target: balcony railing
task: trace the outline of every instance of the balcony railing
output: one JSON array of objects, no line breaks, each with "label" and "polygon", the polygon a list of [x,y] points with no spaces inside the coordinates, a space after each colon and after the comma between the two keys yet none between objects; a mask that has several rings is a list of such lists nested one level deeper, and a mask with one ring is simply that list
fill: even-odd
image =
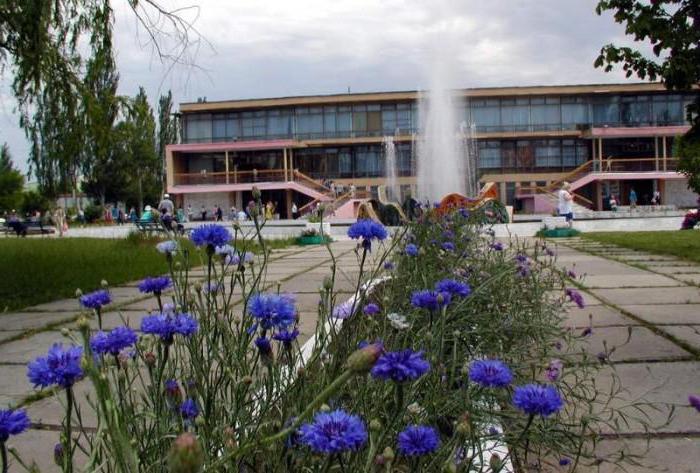
[{"label": "balcony railing", "polygon": [[[285,169],[262,169],[264,170],[250,171],[210,172],[186,173],[174,173],[174,185],[205,185],[230,184],[285,181]],[[292,174],[291,170],[286,172],[288,177]]]}]

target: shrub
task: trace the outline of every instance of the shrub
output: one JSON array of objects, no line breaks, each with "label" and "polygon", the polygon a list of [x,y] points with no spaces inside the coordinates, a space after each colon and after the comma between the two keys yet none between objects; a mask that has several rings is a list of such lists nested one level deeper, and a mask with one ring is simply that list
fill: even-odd
[{"label": "shrub", "polygon": [[101,219],[103,215],[103,210],[102,206],[92,204],[85,206],[84,213],[86,222],[93,223]]},{"label": "shrub", "polygon": [[[144,318],[140,340],[111,333],[99,343],[115,342],[123,350],[116,355],[95,355],[88,321],[80,322],[85,357],[79,366],[94,385],[99,430],[79,440],[89,455],[85,469],[107,468],[113,471],[163,471],[167,462],[171,471],[325,471],[338,464],[340,471],[473,471],[512,462],[518,471],[535,464],[566,459],[575,471],[578,464],[621,460],[594,455],[592,441],[603,426],[615,431],[617,422],[643,422],[644,404],[636,401],[630,412],[614,410],[610,401],[619,391],[600,392],[594,377],[609,352],[593,358],[576,346],[581,335],[562,328],[562,308],[569,298],[582,306],[582,295],[570,288],[550,249],[540,244],[527,248],[516,242],[511,249],[494,240],[492,232],[481,225],[487,217],[481,212],[439,215],[431,210],[388,240],[385,229],[360,221],[347,232],[357,240],[357,292],[347,301],[333,290],[334,271],[320,290],[315,334],[303,356],[298,343],[299,321],[292,296],[263,292],[261,281],[269,253],[263,248],[256,259],[246,258],[247,248],[226,246],[218,249],[198,240],[200,247],[165,254],[175,289],[171,295],[157,295],[161,313]],[[187,272],[190,258],[201,258],[212,279],[188,288]],[[64,456],[75,450],[70,434],[71,422],[65,422]],[[410,242],[421,248],[418,257],[399,250]],[[64,388],[70,417],[72,386]],[[233,294],[245,295],[241,305],[231,304]],[[634,461],[634,456],[626,453],[622,461]],[[372,311],[361,309],[372,302]]]}]

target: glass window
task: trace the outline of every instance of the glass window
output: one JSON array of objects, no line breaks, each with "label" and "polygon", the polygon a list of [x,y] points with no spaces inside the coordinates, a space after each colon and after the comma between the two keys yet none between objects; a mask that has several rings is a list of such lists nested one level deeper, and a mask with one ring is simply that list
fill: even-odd
[{"label": "glass window", "polygon": [[338,154],[338,173],[340,177],[352,177],[353,173],[352,164],[352,155],[350,149],[341,149]]},{"label": "glass window", "polygon": [[200,114],[198,115],[194,115],[186,119],[186,137],[188,142],[207,142],[212,140],[212,122],[210,114]]},{"label": "glass window", "polygon": [[359,112],[353,111],[352,118],[352,129],[353,133],[358,134],[364,134],[367,130],[367,112]]},{"label": "glass window", "polygon": [[237,114],[227,119],[226,124],[227,131],[227,136],[231,139],[238,139],[241,135],[241,124]]},{"label": "glass window", "polygon": [[396,118],[396,111],[390,110],[383,110],[381,114],[382,118],[382,129],[385,134],[394,134],[397,127]]},{"label": "glass window", "polygon": [[324,133],[329,136],[335,136],[336,132],[336,113],[333,109],[333,111],[324,111]]},{"label": "glass window", "polygon": [[479,130],[488,131],[497,130],[500,126],[500,111],[498,107],[479,107],[475,108],[472,108],[471,112],[474,123]]},{"label": "glass window", "polygon": [[213,122],[213,127],[212,134],[214,141],[224,141],[227,137],[225,116],[216,116]]},{"label": "glass window", "polygon": [[286,137],[291,136],[291,116],[287,114],[282,115],[276,115],[268,116],[267,121],[267,134],[273,137]]},{"label": "glass window", "polygon": [[617,97],[607,97],[605,98],[600,98],[595,100],[592,107],[593,115],[593,123],[596,125],[617,125],[619,122],[619,106]]},{"label": "glass window", "polygon": [[339,107],[339,111],[336,118],[336,126],[337,132],[343,132],[348,135],[352,130],[352,112],[341,112]]},{"label": "glass window", "polygon": [[560,128],[561,121],[560,108],[558,104],[546,104],[542,105],[533,105],[531,108],[532,123],[535,130],[544,130]]},{"label": "glass window", "polygon": [[537,167],[561,167],[561,152],[559,140],[539,140],[535,142],[535,158]]},{"label": "glass window", "polygon": [[296,116],[296,131],[298,135],[317,136],[323,134],[323,115],[318,113],[314,114]]},{"label": "glass window", "polygon": [[589,123],[588,112],[588,106],[585,104],[563,103],[561,106],[561,122],[565,128],[575,128],[575,126],[566,126],[571,125],[585,124]]},{"label": "glass window", "polygon": [[516,131],[527,130],[530,122],[530,112],[529,107],[525,106],[509,105],[501,106],[501,124],[504,128],[514,130]]},{"label": "glass window", "polygon": [[501,168],[501,158],[499,141],[480,141],[478,144],[478,156],[479,168],[487,169],[492,168]]},{"label": "glass window", "polygon": [[367,111],[367,131],[373,134],[378,134],[382,129],[382,117],[380,111]]}]

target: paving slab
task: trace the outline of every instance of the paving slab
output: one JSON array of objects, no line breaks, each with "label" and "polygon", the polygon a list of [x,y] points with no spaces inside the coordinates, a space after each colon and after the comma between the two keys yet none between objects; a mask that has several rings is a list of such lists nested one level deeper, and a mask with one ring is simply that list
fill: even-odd
[{"label": "paving slab", "polygon": [[83,310],[76,298],[71,298],[69,299],[63,299],[33,306],[22,309],[25,312],[63,312],[78,312]]},{"label": "paving slab", "polygon": [[659,325],[666,324],[700,324],[700,304],[647,304],[643,305],[621,305],[620,308],[633,314],[641,318],[650,323]]},{"label": "paving slab", "polygon": [[700,266],[680,265],[675,266],[663,265],[653,265],[649,264],[648,266],[652,271],[664,274],[674,275],[691,274],[700,274]]},{"label": "paving slab", "polygon": [[4,342],[18,336],[25,332],[22,330],[2,330],[4,331],[0,331],[0,343]]},{"label": "paving slab", "polygon": [[619,259],[634,262],[659,262],[678,263],[684,261],[674,256],[657,255],[648,253],[639,253],[636,254],[620,256]]},{"label": "paving slab", "polygon": [[643,439],[609,440],[604,440],[597,445],[596,452],[603,457],[610,456],[614,458],[620,456],[621,452],[626,456],[631,455],[641,462],[641,465],[628,465],[624,471],[620,466],[607,462],[597,466],[579,466],[576,471],[584,473],[618,473],[623,471],[638,473],[649,473],[662,471],[676,473],[697,473],[700,462],[700,447],[698,447],[700,440],[696,437],[682,436],[675,438],[652,438],[648,441]]},{"label": "paving slab", "polygon": [[609,354],[609,361],[614,362],[673,359],[692,356],[691,354],[665,338],[644,327],[636,326],[626,327],[604,327],[594,328],[591,335],[579,339],[577,350],[585,350],[588,354],[595,356],[606,351],[606,346]]},{"label": "paving slab", "polygon": [[[16,437],[12,437],[8,445],[15,448],[24,462],[31,465],[33,461],[42,473],[49,473],[60,472],[61,470],[54,462],[53,452],[55,444],[60,441],[60,432],[56,430],[47,430],[31,429]],[[86,457],[80,449],[76,449],[76,455],[74,459],[74,472],[84,471],[82,467],[86,461]],[[15,460],[11,457],[9,472],[19,472],[23,470]]]},{"label": "paving slab", "polygon": [[7,330],[13,331],[18,330],[22,331],[27,330],[31,330],[44,327],[48,325],[68,321],[76,317],[76,311],[72,312],[21,312],[9,313],[0,315],[0,330],[4,331]]},{"label": "paving slab", "polygon": [[579,261],[574,264],[557,262],[557,265],[562,268],[573,269],[577,274],[582,275],[643,275],[649,273],[642,269],[633,267],[628,265],[603,258],[597,258],[593,260]]},{"label": "paving slab", "polygon": [[665,326],[661,327],[662,330],[689,344],[691,346],[699,350],[700,350],[700,325],[696,326]]},{"label": "paving slab", "polygon": [[611,326],[616,326],[639,325],[639,323],[633,319],[625,316],[618,311],[610,307],[601,305],[595,306],[588,306],[583,309],[581,309],[576,306],[568,308],[565,320],[563,321],[563,325],[567,327],[584,328],[590,325],[594,327]]},{"label": "paving slab", "polygon": [[51,345],[58,342],[67,345],[71,344],[71,340],[65,337],[58,331],[47,331],[37,333],[28,337],[10,342],[0,345],[0,361],[4,363],[26,363],[38,357],[46,354]]},{"label": "paving slab", "polygon": [[11,405],[15,405],[33,392],[33,388],[27,377],[27,369],[25,364],[11,364],[13,365],[2,364],[0,367],[0,408],[4,408]]},{"label": "paving slab", "polygon": [[[651,420],[652,434],[659,432],[674,432],[678,433],[691,432],[698,433],[698,412],[688,404],[688,394],[700,393],[700,364],[696,362],[682,362],[634,363],[617,365],[603,369],[597,379],[598,387],[604,392],[609,391],[611,384],[618,381],[624,388],[624,392],[617,398],[611,400],[611,404],[617,408],[622,408],[637,400],[643,399],[646,403],[656,403],[658,410],[650,409],[646,410]],[[621,432],[643,432],[643,425],[637,421],[629,425],[621,424]],[[668,425],[664,425],[670,411],[670,405],[675,406],[675,414]],[[638,416],[633,409],[625,408],[625,412]],[[605,427],[600,431],[611,432],[610,428]],[[614,379],[613,372],[617,375],[618,380]]]},{"label": "paving slab", "polygon": [[696,274],[674,274],[673,276],[678,279],[683,281],[688,284],[699,285],[700,285],[700,273]]},{"label": "paving slab", "polygon": [[593,289],[592,293],[615,305],[638,304],[673,304],[700,303],[700,289],[693,287],[666,287],[662,288],[638,288],[616,289]]},{"label": "paving slab", "polygon": [[[66,400],[64,391],[58,391],[53,395],[33,403],[26,407],[27,412],[33,423],[59,427],[64,420],[65,412],[65,404]],[[93,428],[97,427],[97,415],[90,405],[88,399],[95,401],[94,389],[90,381],[83,380],[74,385],[73,390],[75,401],[75,407],[80,410],[83,427],[89,427]],[[76,427],[80,427],[75,417],[72,424]]]},{"label": "paving slab", "polygon": [[640,287],[658,287],[679,286],[683,283],[669,277],[649,273],[645,274],[633,274],[621,276],[619,275],[587,275],[582,281],[585,286],[589,288],[617,288]]}]

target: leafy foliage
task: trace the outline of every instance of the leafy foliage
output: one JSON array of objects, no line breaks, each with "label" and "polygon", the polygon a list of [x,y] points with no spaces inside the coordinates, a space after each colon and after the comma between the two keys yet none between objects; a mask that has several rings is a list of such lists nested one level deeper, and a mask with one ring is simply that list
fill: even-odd
[{"label": "leafy foliage", "polygon": [[[635,75],[642,79],[661,80],[669,90],[689,90],[700,85],[700,3],[696,0],[654,0],[650,2],[637,0],[600,0],[596,9],[598,14],[612,10],[616,22],[624,24],[628,35],[638,42],[648,42],[652,48],[653,57],[645,56],[641,51],[628,47],[622,47],[609,44],[604,46],[595,62],[595,67],[603,67],[606,72],[611,71],[615,65],[621,64],[628,77]],[[678,149],[679,163],[679,170],[688,177],[688,187],[700,193],[700,94],[693,103],[689,104],[686,110],[688,120],[693,126]]]},{"label": "leafy foliage", "polygon": [[20,172],[14,168],[8,145],[5,142],[0,149],[0,212],[6,212],[17,208],[21,201],[24,182],[24,178]]}]

